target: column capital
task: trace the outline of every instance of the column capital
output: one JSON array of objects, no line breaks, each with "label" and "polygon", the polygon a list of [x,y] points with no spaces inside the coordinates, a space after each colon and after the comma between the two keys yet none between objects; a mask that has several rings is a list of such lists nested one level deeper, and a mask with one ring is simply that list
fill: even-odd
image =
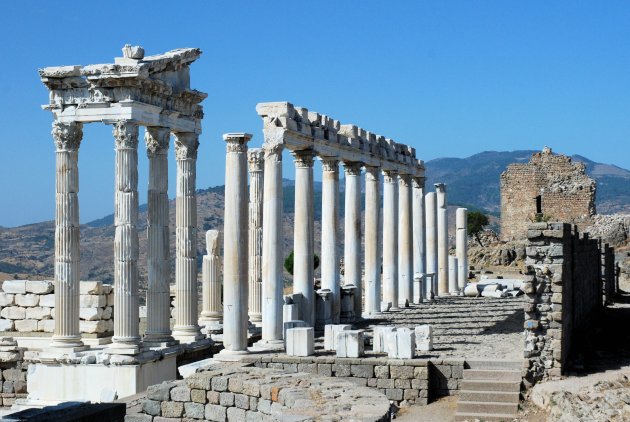
[{"label": "column capital", "polygon": [[436,183],[434,184],[436,191],[436,193],[445,193],[446,191],[446,184],[442,183]]},{"label": "column capital", "polygon": [[346,175],[355,176],[359,176],[361,172],[361,168],[363,167],[363,163],[359,162],[344,162],[345,173]]},{"label": "column capital", "polygon": [[168,154],[167,153],[169,147],[170,135],[170,129],[166,127],[147,127],[145,133],[145,142],[147,150],[147,155],[149,158],[158,155]]},{"label": "column capital", "polygon": [[403,187],[409,187],[411,184],[412,176],[408,174],[400,173],[398,176],[398,181],[400,186]]},{"label": "column capital", "polygon": [[78,150],[82,139],[83,134],[82,130],[83,124],[79,122],[62,123],[56,120],[52,124],[52,129],[51,133],[54,139],[57,150],[63,151],[66,150]]},{"label": "column capital", "polygon": [[314,163],[314,157],[315,155],[313,150],[299,150],[297,151],[292,151],[292,155],[294,156],[294,161],[296,168],[312,168]]},{"label": "column capital", "polygon": [[323,171],[328,172],[338,172],[339,170],[339,159],[336,157],[321,157]]},{"label": "column capital", "polygon": [[387,183],[396,183],[398,174],[398,172],[394,170],[388,170],[384,169],[382,171],[384,178],[384,182]]},{"label": "column capital", "polygon": [[412,176],[413,188],[418,189],[424,189],[425,187],[425,185],[426,177],[422,176],[414,176],[413,178]]},{"label": "column capital", "polygon": [[367,180],[374,181],[379,181],[380,179],[380,167],[372,166],[365,166],[365,175]]},{"label": "column capital", "polygon": [[263,145],[263,148],[265,160],[273,160],[277,162],[282,162],[282,153],[285,146],[281,143],[269,143],[265,142]]},{"label": "column capital", "polygon": [[180,160],[191,159],[196,159],[199,145],[198,134],[193,132],[180,132],[174,133],[175,139],[175,147],[176,159]]},{"label": "column capital", "polygon": [[247,144],[252,137],[252,135],[247,133],[227,133],[223,135],[223,140],[227,143],[226,148],[227,154],[232,152],[237,153],[243,153],[247,151]]},{"label": "column capital", "polygon": [[127,120],[119,120],[114,123],[113,128],[113,134],[115,139],[116,149],[136,149],[138,145],[138,124],[134,122]]},{"label": "column capital", "polygon": [[249,170],[250,172],[254,172],[263,171],[264,163],[264,152],[262,148],[252,148],[248,150],[247,154]]}]

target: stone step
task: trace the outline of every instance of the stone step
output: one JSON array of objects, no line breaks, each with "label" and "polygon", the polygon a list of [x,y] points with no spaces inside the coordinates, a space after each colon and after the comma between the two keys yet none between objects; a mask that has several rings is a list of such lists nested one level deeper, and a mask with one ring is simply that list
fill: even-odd
[{"label": "stone step", "polygon": [[521,388],[521,381],[501,381],[479,380],[470,380],[462,379],[460,382],[460,390],[473,391],[490,391],[513,392],[520,392]]},{"label": "stone step", "polygon": [[521,371],[523,365],[523,361],[505,360],[466,360],[465,365],[466,369],[494,370],[516,370]]},{"label": "stone step", "polygon": [[477,380],[500,381],[521,381],[522,376],[520,371],[508,370],[495,370],[473,369],[465,369],[463,372],[463,380]]},{"label": "stone step", "polygon": [[509,414],[499,414],[477,413],[465,413],[455,412],[453,421],[459,422],[460,421],[470,421],[470,422],[478,420],[481,421],[504,421],[502,422],[512,421],[516,416]]},{"label": "stone step", "polygon": [[496,402],[513,403],[518,404],[520,399],[520,392],[488,391],[478,391],[460,390],[459,401],[480,402]]},{"label": "stone step", "polygon": [[518,403],[488,402],[464,401],[460,400],[458,403],[457,410],[458,413],[481,413],[494,414],[511,415],[516,416],[518,412]]}]

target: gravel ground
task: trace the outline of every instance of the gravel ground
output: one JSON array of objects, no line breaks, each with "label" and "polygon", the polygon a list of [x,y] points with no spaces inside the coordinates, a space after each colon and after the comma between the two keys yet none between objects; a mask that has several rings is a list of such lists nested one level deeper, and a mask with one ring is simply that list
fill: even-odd
[{"label": "gravel ground", "polygon": [[523,358],[524,339],[523,334],[524,317],[522,297],[497,299],[493,298],[471,298],[454,296],[437,298],[434,302],[416,305],[398,312],[392,312],[362,322],[357,326],[372,330],[374,325],[392,325],[412,328],[422,324],[431,324],[433,331],[433,352],[421,357],[430,358],[491,358],[519,360]]}]

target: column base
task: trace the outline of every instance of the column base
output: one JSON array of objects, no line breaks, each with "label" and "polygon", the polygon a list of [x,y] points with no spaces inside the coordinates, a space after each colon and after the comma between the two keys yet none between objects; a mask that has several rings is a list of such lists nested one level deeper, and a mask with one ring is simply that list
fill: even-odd
[{"label": "column base", "polygon": [[181,343],[191,343],[207,338],[201,331],[201,327],[198,325],[192,325],[194,326],[175,327],[172,334],[173,338]]},{"label": "column base", "polygon": [[253,315],[249,315],[249,322],[257,327],[262,327],[262,314],[257,314]]},{"label": "column base", "polygon": [[82,341],[80,336],[57,336],[53,335],[50,345],[51,348],[55,348],[67,350],[76,351],[85,350],[90,347],[85,345]]},{"label": "column base", "polygon": [[248,350],[252,352],[256,352],[279,351],[284,351],[285,345],[284,347],[284,342],[282,339],[278,340],[264,340],[264,339],[257,342],[251,347]]},{"label": "column base", "polygon": [[223,327],[222,320],[199,320],[199,325],[202,333],[208,335],[215,334],[219,334],[223,332]]},{"label": "column base", "polygon": [[143,352],[145,349],[142,344],[133,345],[129,344],[120,344],[112,343],[112,345],[104,349],[104,353],[115,355],[137,355]]},{"label": "column base", "polygon": [[179,344],[179,340],[172,339],[167,341],[151,340],[143,340],[143,345],[147,348],[163,348],[175,346]]},{"label": "column base", "polygon": [[235,362],[240,361],[243,356],[250,354],[249,350],[241,350],[235,351],[226,349],[222,349],[219,353],[215,354],[212,359],[222,362]]}]

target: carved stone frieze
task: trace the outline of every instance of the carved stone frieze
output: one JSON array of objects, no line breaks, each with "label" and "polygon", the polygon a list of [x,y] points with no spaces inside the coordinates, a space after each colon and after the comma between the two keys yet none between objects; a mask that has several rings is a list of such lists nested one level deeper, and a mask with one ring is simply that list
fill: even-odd
[{"label": "carved stone frieze", "polygon": [[55,120],[52,125],[52,134],[57,150],[77,150],[79,149],[83,134],[82,130],[83,124],[78,122],[64,123]]},{"label": "carved stone frieze", "polygon": [[176,159],[180,160],[191,159],[196,159],[199,145],[198,134],[189,132],[184,133],[174,133],[175,141],[175,151]]}]

